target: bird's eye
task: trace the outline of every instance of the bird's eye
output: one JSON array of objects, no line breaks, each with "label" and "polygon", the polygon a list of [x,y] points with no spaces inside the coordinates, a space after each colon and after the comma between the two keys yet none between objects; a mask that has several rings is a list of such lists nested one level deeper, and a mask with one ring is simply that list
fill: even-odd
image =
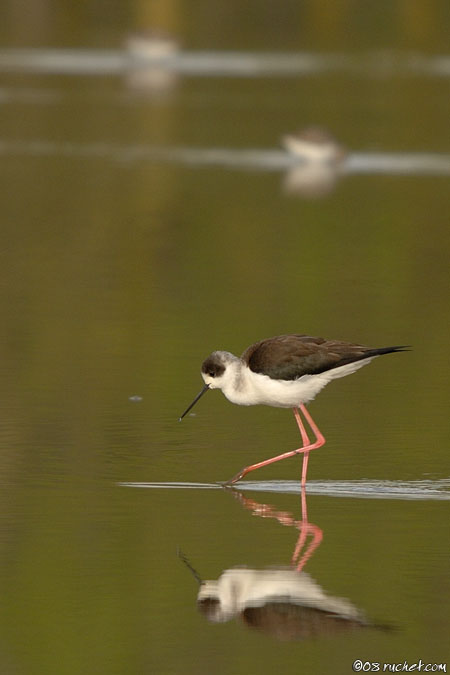
[{"label": "bird's eye", "polygon": [[208,373],[210,377],[214,378],[215,377],[215,373],[213,371],[209,371],[209,373]]}]

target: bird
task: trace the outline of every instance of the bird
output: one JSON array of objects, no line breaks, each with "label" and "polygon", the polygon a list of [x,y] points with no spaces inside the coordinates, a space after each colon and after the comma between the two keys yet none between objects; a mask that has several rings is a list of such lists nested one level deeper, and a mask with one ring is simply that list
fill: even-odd
[{"label": "bird", "polygon": [[[202,363],[201,370],[204,386],[181,416],[179,422],[208,390],[220,389],[228,400],[235,404],[247,406],[260,404],[283,408],[292,408],[302,439],[302,445],[298,448],[245,467],[224,484],[230,487],[250,472],[283,459],[303,454],[301,486],[306,486],[309,452],[324,445],[325,439],[305,406],[331,381],[353,373],[379,356],[409,350],[409,345],[373,348],[359,344],[299,334],[289,334],[264,339],[251,345],[238,357],[227,351],[213,351]],[[316,438],[311,443],[302,415]]]},{"label": "bird", "polygon": [[180,48],[176,40],[173,36],[158,29],[135,32],[128,35],[125,42],[125,47],[129,54],[133,59],[142,60],[158,61],[167,60],[176,56]]},{"label": "bird", "polygon": [[282,145],[291,155],[305,162],[309,162],[315,164],[327,164],[335,166],[343,162],[347,155],[346,149],[334,139],[328,131],[319,127],[309,127],[299,132],[284,135],[281,140]]}]

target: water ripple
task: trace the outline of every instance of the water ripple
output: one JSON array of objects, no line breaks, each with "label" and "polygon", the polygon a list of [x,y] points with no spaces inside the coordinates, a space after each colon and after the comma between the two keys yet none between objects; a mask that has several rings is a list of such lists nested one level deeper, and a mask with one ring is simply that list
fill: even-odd
[{"label": "water ripple", "polygon": [[[434,480],[397,481],[381,480],[325,481],[311,481],[307,483],[306,490],[307,494],[340,497],[379,499],[424,500],[450,500],[450,479]],[[119,482],[119,486],[138,488],[157,489],[230,489],[242,491],[252,491],[297,494],[301,492],[300,483],[296,481],[243,481],[231,488],[226,488],[222,483],[168,482]]]},{"label": "water ripple", "polygon": [[[39,139],[31,140],[12,140],[0,138],[0,155],[7,156],[56,157],[103,159],[120,163],[125,166],[138,162],[165,163],[196,167],[213,166],[248,171],[288,171],[297,167],[308,167],[308,163],[303,162],[286,151],[274,149],[255,149],[170,147],[135,144],[124,145],[100,142],[95,143],[59,142]],[[365,174],[440,175],[445,176],[450,175],[450,155],[442,153],[380,153],[352,152],[339,168],[339,174]]]},{"label": "water ripple", "polygon": [[446,55],[432,56],[406,52],[402,53],[372,51],[365,54],[325,53],[304,52],[280,53],[221,51],[178,51],[173,54],[161,56],[155,55],[138,59],[125,49],[69,49],[30,48],[26,49],[0,49],[0,72],[24,72],[72,75],[112,75],[130,71],[154,67],[174,73],[192,76],[219,76],[248,77],[301,76],[320,73],[340,72],[369,75],[375,77],[407,74],[412,75],[446,77],[450,76],[450,57]]}]

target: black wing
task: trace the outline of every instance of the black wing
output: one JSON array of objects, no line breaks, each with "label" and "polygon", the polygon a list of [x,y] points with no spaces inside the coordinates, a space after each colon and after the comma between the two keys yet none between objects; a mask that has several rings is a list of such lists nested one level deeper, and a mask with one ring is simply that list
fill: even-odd
[{"label": "black wing", "polygon": [[260,341],[251,346],[243,353],[241,358],[253,372],[264,374],[274,379],[287,380],[293,380],[308,374],[318,374],[359,360],[393,352],[405,350],[405,346],[398,346],[372,349],[359,344],[350,343],[303,335],[284,335]]}]

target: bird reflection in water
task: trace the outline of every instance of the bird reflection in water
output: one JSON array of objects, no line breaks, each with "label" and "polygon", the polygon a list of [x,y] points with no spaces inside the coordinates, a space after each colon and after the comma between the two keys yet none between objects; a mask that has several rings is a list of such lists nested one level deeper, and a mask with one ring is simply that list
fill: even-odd
[{"label": "bird reflection in water", "polygon": [[334,634],[354,629],[372,626],[363,613],[348,600],[327,594],[322,588],[303,568],[322,541],[323,533],[320,527],[308,521],[305,490],[301,495],[302,517],[297,521],[290,512],[276,510],[273,506],[259,503],[237,491],[229,489],[242,505],[256,516],[275,519],[283,525],[294,527],[299,531],[290,566],[277,566],[261,569],[239,566],[225,570],[217,580],[203,581],[184,555],[179,551],[180,557],[190,569],[199,584],[197,604],[200,611],[211,623],[227,622],[239,616],[245,624],[266,633],[279,640],[299,640]]},{"label": "bird reflection in water", "polygon": [[327,130],[317,127],[309,127],[296,134],[285,135],[281,140],[282,145],[294,161],[292,166],[286,173],[282,184],[287,194],[295,194],[308,198],[323,198],[333,191],[340,175],[347,156],[347,150],[335,140]]},{"label": "bird reflection in water", "polygon": [[160,95],[170,93],[179,80],[174,64],[180,52],[180,46],[173,36],[159,30],[150,30],[130,34],[125,41],[125,52],[127,56],[125,73],[127,86],[131,89],[142,94]]}]

